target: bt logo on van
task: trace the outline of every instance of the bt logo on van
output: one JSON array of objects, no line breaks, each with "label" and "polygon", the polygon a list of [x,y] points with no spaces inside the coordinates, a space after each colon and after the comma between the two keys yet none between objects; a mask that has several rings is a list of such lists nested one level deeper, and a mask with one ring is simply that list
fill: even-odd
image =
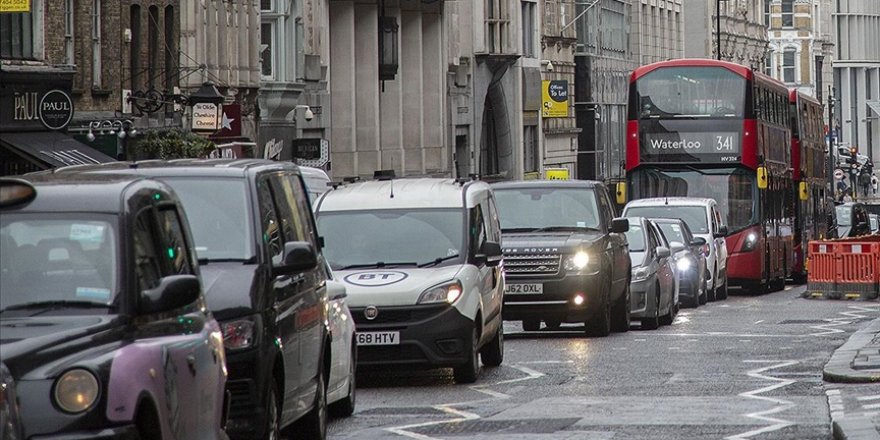
[{"label": "bt logo on van", "polygon": [[385,286],[397,283],[405,279],[409,276],[405,273],[397,271],[373,271],[369,272],[361,272],[348,275],[343,279],[350,284],[365,287],[374,287]]}]

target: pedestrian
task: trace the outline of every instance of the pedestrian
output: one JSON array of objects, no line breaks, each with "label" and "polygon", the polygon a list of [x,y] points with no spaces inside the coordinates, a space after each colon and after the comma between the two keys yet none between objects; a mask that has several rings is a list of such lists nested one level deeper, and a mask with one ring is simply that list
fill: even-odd
[{"label": "pedestrian", "polygon": [[871,176],[867,170],[861,173],[859,177],[859,182],[862,188],[863,192],[866,197],[869,195],[869,189],[871,186]]},{"label": "pedestrian", "polygon": [[875,197],[878,191],[878,178],[875,171],[875,173],[871,176],[871,184],[873,191],[873,195],[874,193]]},{"label": "pedestrian", "polygon": [[848,203],[853,201],[852,194],[852,188],[848,188],[844,191],[843,195],[842,200],[843,203]]}]

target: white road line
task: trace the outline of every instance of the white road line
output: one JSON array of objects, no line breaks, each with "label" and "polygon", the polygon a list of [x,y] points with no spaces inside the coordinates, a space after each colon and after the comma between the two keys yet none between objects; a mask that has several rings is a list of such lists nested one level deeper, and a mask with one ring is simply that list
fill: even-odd
[{"label": "white road line", "polygon": [[519,370],[528,376],[502,381],[491,384],[470,386],[469,388],[477,392],[490,396],[490,398],[463,402],[452,403],[432,406],[432,408],[450,415],[455,418],[450,419],[385,428],[386,431],[402,436],[420,440],[442,440],[440,439],[410,431],[414,429],[451,423],[455,423],[478,419],[482,418],[477,414],[453,408],[456,406],[471,405],[496,400],[510,399],[510,395],[486,388],[491,386],[514,383],[538,378],[546,375],[545,374],[521,365],[510,365],[510,367]]},{"label": "white road line", "polygon": [[851,324],[852,321],[844,318],[834,318],[825,320],[829,322],[826,324],[812,326],[808,327],[812,329],[822,330],[821,332],[817,332],[809,334],[811,336],[821,336],[840,333],[844,333],[844,330],[833,328],[834,327]]},{"label": "white road line", "polygon": [[856,400],[861,401],[865,401],[876,400],[880,399],[880,395],[869,395],[867,396],[861,396],[856,398]]},{"label": "white road line", "polygon": [[880,305],[854,305],[847,307],[850,309],[855,311],[844,312],[840,312],[840,314],[853,318],[858,319],[866,319],[870,317],[864,314],[869,312],[874,313],[878,312],[878,308]]},{"label": "white road line", "polygon": [[880,409],[880,404],[865,404],[867,405],[862,405],[862,409],[867,410]]},{"label": "white road line", "polygon": [[840,390],[838,389],[826,390],[826,395],[828,399],[830,414],[833,419],[839,419],[844,417],[844,411],[845,407],[843,401]]},{"label": "white road line", "polygon": [[755,324],[759,324],[765,321],[766,320],[759,320],[755,322],[753,323]]},{"label": "white road line", "polygon": [[743,416],[771,423],[771,425],[724,438],[727,440],[742,440],[756,435],[775,431],[795,424],[788,420],[769,417],[769,415],[782,412],[796,406],[793,402],[787,400],[759,395],[767,392],[790,385],[796,382],[795,380],[783,379],[762,374],[765,371],[782,368],[797,364],[799,361],[787,360],[777,360],[773,361],[757,360],[745,360],[744,363],[768,363],[775,362],[775,364],[770,366],[755,369],[747,372],[748,376],[764,380],[777,381],[777,383],[754,390],[738,394],[740,396],[775,403],[777,406],[768,410],[746,414]]}]

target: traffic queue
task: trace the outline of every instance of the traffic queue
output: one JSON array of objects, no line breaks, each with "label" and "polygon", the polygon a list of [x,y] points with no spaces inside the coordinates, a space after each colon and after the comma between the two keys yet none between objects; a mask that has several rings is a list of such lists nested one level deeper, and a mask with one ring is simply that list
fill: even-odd
[{"label": "traffic queue", "polygon": [[726,229],[712,199],[664,198],[632,201],[619,217],[610,192],[601,182],[548,180],[488,183],[475,178],[396,178],[392,172],[377,172],[373,179],[332,182],[320,171],[279,162],[251,159],[155,161],[68,167],[0,181],[0,416],[0,438],[132,438],[163,439],[278,438],[289,433],[296,438],[325,439],[328,416],[350,416],[356,409],[356,368],[451,368],[456,383],[477,382],[482,366],[499,367],[504,361],[504,321],[518,321],[525,332],[556,330],[574,324],[592,338],[629,330],[634,322],[648,330],[672,323],[681,306],[695,307],[727,297]]}]

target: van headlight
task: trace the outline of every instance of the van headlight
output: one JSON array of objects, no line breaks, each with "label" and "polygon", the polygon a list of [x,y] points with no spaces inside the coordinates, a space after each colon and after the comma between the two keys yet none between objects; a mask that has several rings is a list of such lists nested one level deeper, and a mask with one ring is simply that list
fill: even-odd
[{"label": "van headlight", "polygon": [[67,371],[56,381],[53,394],[55,402],[63,411],[70,413],[79,413],[85,411],[91,407],[98,399],[100,391],[98,380],[92,372],[79,368]]},{"label": "van headlight", "polygon": [[646,280],[650,274],[650,267],[640,267],[635,269],[632,273],[631,282],[638,282]]},{"label": "van headlight", "polygon": [[0,362],[0,440],[19,440],[24,438],[19,413],[18,401],[15,390],[15,382],[11,373],[5,365]]},{"label": "van headlight", "polygon": [[226,349],[233,350],[242,349],[250,347],[254,344],[254,337],[256,325],[253,317],[239,319],[220,323],[221,330],[223,335],[223,345]]},{"label": "van headlight", "polygon": [[684,272],[688,271],[692,266],[692,262],[690,258],[686,257],[684,257],[676,261],[676,266],[679,271]]},{"label": "van headlight", "polygon": [[743,253],[744,252],[748,252],[754,250],[756,246],[758,239],[758,235],[753,232],[751,232],[746,236],[741,249]]},{"label": "van headlight", "polygon": [[419,304],[444,303],[452,304],[460,297],[463,291],[461,283],[457,281],[452,281],[428,289],[421,294],[418,301]]},{"label": "van headlight", "polygon": [[590,259],[589,254],[583,251],[579,251],[574,254],[570,255],[565,258],[564,267],[568,271],[581,271],[585,269],[590,263]]}]

